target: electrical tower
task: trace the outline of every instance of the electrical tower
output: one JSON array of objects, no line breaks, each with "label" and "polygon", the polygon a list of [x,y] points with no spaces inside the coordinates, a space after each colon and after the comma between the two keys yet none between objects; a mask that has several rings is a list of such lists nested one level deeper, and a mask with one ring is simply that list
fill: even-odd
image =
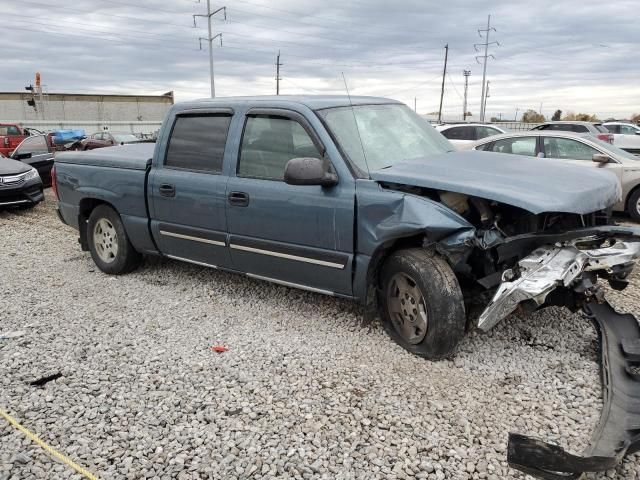
[{"label": "electrical tower", "polygon": [[467,97],[468,99],[468,84],[469,76],[471,75],[471,71],[469,70],[463,70],[463,75],[465,78],[464,90],[463,111],[463,121],[466,121],[466,118],[468,110]]},{"label": "electrical tower", "polygon": [[446,72],[447,70],[448,52],[449,47],[447,43],[445,46],[445,55],[443,75],[442,82],[441,94],[439,110],[438,117],[438,123],[441,123],[442,111],[445,82]]},{"label": "electrical tower", "polygon": [[485,96],[486,92],[486,79],[487,61],[489,57],[495,59],[495,57],[487,52],[490,45],[495,45],[500,46],[499,42],[495,41],[491,42],[489,40],[491,30],[492,32],[497,30],[491,26],[491,15],[488,15],[487,29],[479,29],[478,32],[479,36],[485,40],[484,43],[474,44],[475,52],[479,52],[479,47],[484,47],[484,55],[480,56],[476,56],[476,61],[480,63],[479,59],[482,58],[483,69],[482,88],[481,100],[480,105],[481,109],[480,116],[480,121],[484,123],[485,117],[485,108],[486,100]]},{"label": "electrical tower", "polygon": [[280,67],[283,66],[280,62],[280,51],[279,49],[276,61],[276,95],[279,95],[280,89],[280,80],[282,79],[280,76]]},{"label": "electrical tower", "polygon": [[212,37],[212,17],[222,10],[224,13],[224,20],[226,20],[226,7],[222,7],[214,11],[211,10],[210,0],[207,0],[207,13],[194,15],[193,16],[194,27],[196,27],[196,17],[207,17],[208,29],[208,37],[199,37],[200,49],[202,49],[201,40],[207,40],[209,44],[209,55],[210,73],[211,93],[211,97],[215,98],[214,68],[213,57],[213,42],[216,38],[220,38],[220,44],[222,47],[222,34],[219,33]]}]

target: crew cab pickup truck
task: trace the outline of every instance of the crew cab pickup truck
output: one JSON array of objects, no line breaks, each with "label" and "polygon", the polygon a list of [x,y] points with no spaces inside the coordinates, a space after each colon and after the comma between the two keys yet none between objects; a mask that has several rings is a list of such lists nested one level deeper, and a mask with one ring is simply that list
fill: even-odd
[{"label": "crew cab pickup truck", "polygon": [[[203,266],[227,270],[288,286],[352,299],[377,308],[387,333],[406,350],[433,360],[451,355],[467,329],[475,325],[486,331],[518,308],[527,311],[554,304],[587,311],[607,341],[602,362],[619,372],[640,360],[640,332],[633,316],[618,314],[607,305],[599,279],[621,290],[640,253],[640,229],[611,224],[610,209],[621,197],[619,182],[610,172],[543,159],[489,152],[456,152],[446,139],[403,104],[383,98],[331,96],[209,98],[173,106],[163,124],[156,144],[134,144],[83,152],[64,152],[56,156],[53,174],[61,220],[79,231],[80,243],[104,273],[121,274],[134,270],[144,255],[158,255]],[[559,448],[514,435],[511,463],[530,473],[606,467],[622,458],[621,441],[632,452],[640,447],[635,429],[640,423],[640,382],[634,377],[631,389],[637,397],[628,412],[606,413],[613,431],[606,434],[583,465]],[[608,401],[615,402],[621,385],[610,381]]]}]

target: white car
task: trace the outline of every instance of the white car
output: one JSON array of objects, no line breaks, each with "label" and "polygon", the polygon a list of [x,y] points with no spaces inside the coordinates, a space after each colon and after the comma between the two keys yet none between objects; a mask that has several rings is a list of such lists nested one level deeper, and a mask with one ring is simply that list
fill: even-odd
[{"label": "white car", "polygon": [[478,123],[465,123],[461,124],[444,124],[436,125],[435,128],[451,142],[456,149],[460,150],[464,145],[468,145],[490,136],[507,133],[507,130],[493,125]]},{"label": "white car", "polygon": [[631,123],[619,122],[607,122],[602,125],[613,134],[614,138],[613,143],[618,147],[635,154],[640,154],[640,126]]},{"label": "white car", "polygon": [[[553,159],[569,162],[589,168],[603,168],[613,173],[618,179],[621,185],[622,198],[614,207],[614,211],[627,211],[634,220],[640,221],[640,158],[592,135],[554,130],[531,130],[523,132],[514,132],[485,139],[465,147],[464,150],[473,150],[512,154],[515,162],[521,156],[529,156]],[[553,176],[553,171],[548,173]]]}]

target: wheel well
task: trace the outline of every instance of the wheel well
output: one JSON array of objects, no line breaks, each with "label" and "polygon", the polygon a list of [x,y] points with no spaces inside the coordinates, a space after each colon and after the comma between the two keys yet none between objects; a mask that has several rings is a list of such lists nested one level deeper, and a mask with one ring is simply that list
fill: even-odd
[{"label": "wheel well", "polygon": [[93,210],[100,205],[106,205],[116,210],[110,203],[103,200],[92,198],[85,198],[80,201],[79,207],[78,222],[80,238],[79,239],[80,244],[83,251],[88,251],[89,249],[87,234],[88,234],[86,226],[89,218]]},{"label": "wheel well", "polygon": [[379,287],[380,269],[389,256],[396,251],[407,248],[423,247],[424,241],[424,235],[422,234],[400,238],[389,241],[378,247],[374,253],[368,267],[367,283],[371,286]]},{"label": "wheel well", "polygon": [[628,213],[629,207],[629,203],[632,196],[635,193],[639,190],[640,190],[640,184],[638,184],[629,192],[625,200],[625,209]]}]

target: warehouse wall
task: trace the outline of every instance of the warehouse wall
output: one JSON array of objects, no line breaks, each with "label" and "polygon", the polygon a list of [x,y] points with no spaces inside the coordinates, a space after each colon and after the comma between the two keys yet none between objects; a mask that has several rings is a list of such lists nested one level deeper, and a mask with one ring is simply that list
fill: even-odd
[{"label": "warehouse wall", "polygon": [[[116,121],[139,122],[160,122],[174,102],[172,93],[166,95],[158,96],[97,95],[50,94],[45,97],[44,106],[44,120],[55,122],[109,122]],[[43,120],[41,112],[37,112],[26,101],[32,98],[31,93],[9,93],[0,93],[0,121],[27,123],[31,120]]]}]

